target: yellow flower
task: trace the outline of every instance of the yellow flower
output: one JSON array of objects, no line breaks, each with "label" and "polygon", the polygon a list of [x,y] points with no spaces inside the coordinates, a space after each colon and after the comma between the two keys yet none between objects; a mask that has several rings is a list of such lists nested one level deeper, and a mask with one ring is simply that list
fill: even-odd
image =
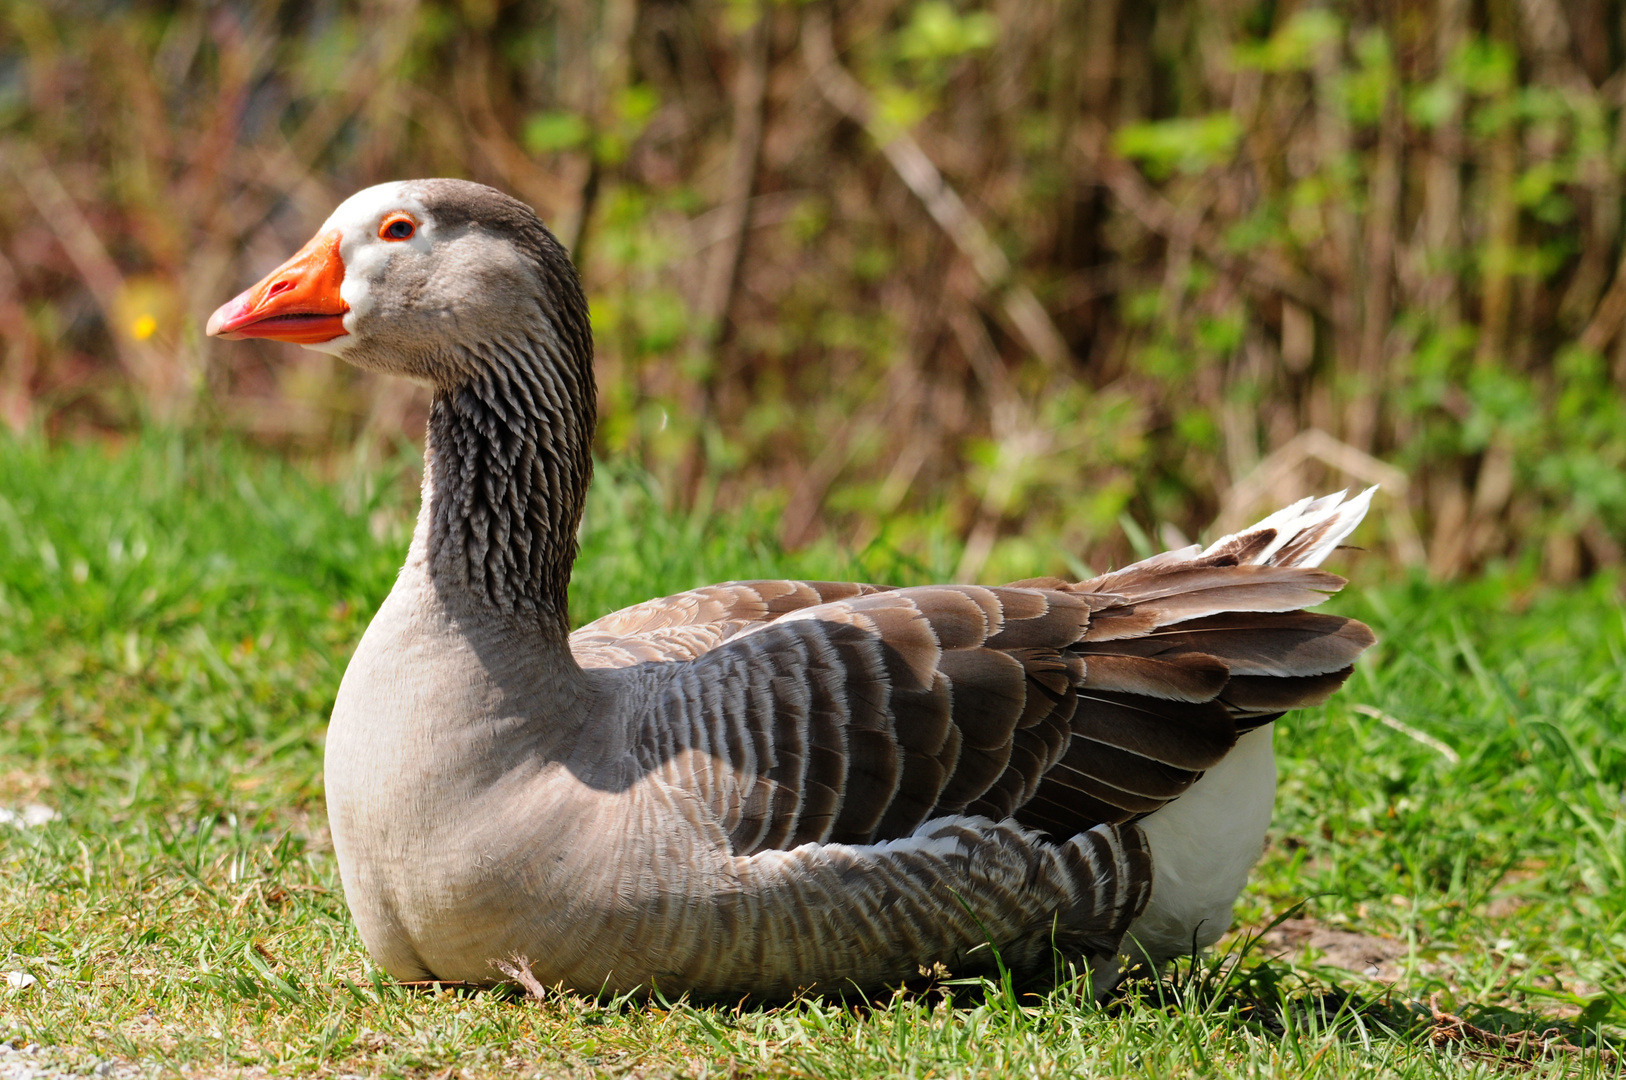
[{"label": "yellow flower", "polygon": [[153,336],[159,326],[156,319],[152,314],[144,313],[136,318],[131,325],[130,332],[136,340],[143,341]]}]

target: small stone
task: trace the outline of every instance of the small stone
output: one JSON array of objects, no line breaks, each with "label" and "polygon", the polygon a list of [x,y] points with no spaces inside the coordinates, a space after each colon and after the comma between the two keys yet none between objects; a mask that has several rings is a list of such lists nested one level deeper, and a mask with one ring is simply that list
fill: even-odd
[{"label": "small stone", "polygon": [[10,825],[20,828],[33,828],[57,819],[60,815],[53,808],[39,803],[30,803],[18,810],[0,807],[0,825]]},{"label": "small stone", "polygon": [[101,1077],[109,1076],[113,1074],[116,1065],[111,1061],[102,1061],[95,1065],[93,1071],[94,1075]]},{"label": "small stone", "polygon": [[7,971],[5,977],[8,986],[15,991],[23,990],[36,985],[38,980],[32,975],[26,972],[18,970]]}]

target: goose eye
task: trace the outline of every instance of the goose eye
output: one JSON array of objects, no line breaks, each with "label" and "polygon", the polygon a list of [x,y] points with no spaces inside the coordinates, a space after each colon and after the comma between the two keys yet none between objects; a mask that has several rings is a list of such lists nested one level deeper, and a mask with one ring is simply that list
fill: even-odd
[{"label": "goose eye", "polygon": [[399,241],[411,238],[415,232],[415,224],[411,219],[404,216],[394,216],[386,219],[380,230],[380,238]]}]

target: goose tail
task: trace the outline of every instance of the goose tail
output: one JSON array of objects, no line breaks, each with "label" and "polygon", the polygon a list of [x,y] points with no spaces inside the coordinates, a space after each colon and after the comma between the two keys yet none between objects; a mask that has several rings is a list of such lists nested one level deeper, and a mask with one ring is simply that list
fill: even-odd
[{"label": "goose tail", "polygon": [[1378,487],[1372,486],[1350,499],[1346,490],[1318,498],[1308,497],[1279,510],[1246,529],[1221,538],[1200,552],[1192,551],[1198,557],[1235,555],[1240,563],[1277,566],[1316,567],[1360,524]]},{"label": "goose tail", "polygon": [[1350,499],[1343,493],[1301,500],[1203,549],[1197,546],[1166,552],[1079,584],[1075,590],[1100,596],[1088,633],[1073,650],[1087,658],[1084,686],[1166,700],[1199,702],[1220,699],[1243,730],[1288,709],[1321,703],[1347,678],[1357,657],[1376,641],[1369,628],[1354,619],[1307,612],[1341,589],[1346,580],[1318,566],[1361,523],[1375,489],[1369,489]]}]

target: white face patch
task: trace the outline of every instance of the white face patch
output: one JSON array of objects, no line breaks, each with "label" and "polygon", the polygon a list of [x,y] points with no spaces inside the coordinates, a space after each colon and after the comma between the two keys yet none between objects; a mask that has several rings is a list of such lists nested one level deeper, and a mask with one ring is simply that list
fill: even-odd
[{"label": "white face patch", "polygon": [[[366,317],[373,309],[373,299],[369,294],[371,282],[382,276],[392,258],[401,248],[427,253],[433,245],[435,228],[422,201],[411,193],[412,182],[396,181],[373,186],[355,193],[338,206],[319,230],[319,234],[337,230],[340,234],[339,254],[346,270],[339,294],[350,309],[342,321],[347,333],[330,341],[306,345],[310,349],[342,357],[347,346],[355,339],[357,319]],[[384,219],[393,212],[406,212],[417,224],[414,235],[408,240],[383,239],[378,235]]]}]

